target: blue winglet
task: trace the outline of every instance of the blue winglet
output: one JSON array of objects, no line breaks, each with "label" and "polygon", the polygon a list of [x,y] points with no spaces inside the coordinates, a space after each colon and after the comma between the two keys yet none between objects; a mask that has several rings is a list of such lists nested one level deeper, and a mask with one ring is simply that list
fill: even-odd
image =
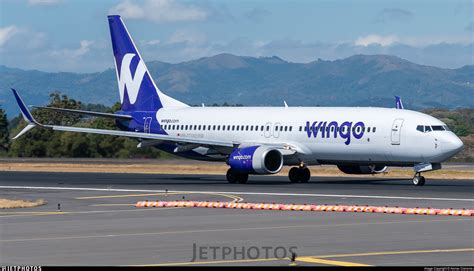
[{"label": "blue winglet", "polygon": [[402,101],[400,97],[399,96],[395,96],[396,102],[396,108],[399,109],[404,109]]},{"label": "blue winglet", "polygon": [[34,118],[29,110],[18,93],[15,89],[11,88],[12,91],[14,95],[18,105],[25,120],[26,121],[29,123],[34,123],[32,124],[40,125]]}]

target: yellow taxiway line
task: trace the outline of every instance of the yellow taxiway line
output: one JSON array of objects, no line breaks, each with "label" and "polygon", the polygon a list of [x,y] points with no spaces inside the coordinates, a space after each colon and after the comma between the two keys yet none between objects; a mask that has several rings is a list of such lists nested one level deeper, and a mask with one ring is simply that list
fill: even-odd
[{"label": "yellow taxiway line", "polygon": [[342,261],[338,261],[330,260],[320,259],[320,257],[316,258],[310,257],[300,257],[302,258],[297,258],[296,261],[301,262],[314,263],[327,265],[340,266],[352,267],[359,266],[372,266],[365,264],[352,262]]},{"label": "yellow taxiway line", "polygon": [[182,194],[204,194],[208,195],[221,196],[233,199],[235,203],[236,202],[240,202],[243,201],[243,198],[235,195],[223,193],[219,193],[199,192],[172,192],[164,193],[160,192],[162,193],[158,193],[136,194],[128,194],[106,195],[92,196],[82,197],[78,197],[74,199],[82,200],[97,199],[118,198],[136,197],[155,196],[181,195]]},{"label": "yellow taxiway line", "polygon": [[[416,254],[425,253],[442,253],[465,252],[474,251],[474,248],[461,248],[457,249],[445,249],[423,250],[390,251],[378,252],[353,253],[351,254],[336,254],[313,256],[296,257],[296,262],[301,262],[314,263],[326,265],[339,266],[371,266],[371,265],[360,263],[343,261],[325,260],[327,258],[357,257],[362,257],[384,255]],[[267,262],[270,261],[282,261],[290,259],[270,258],[261,258],[257,259],[228,260],[214,261],[188,262],[163,263],[157,264],[131,265],[134,266],[175,266],[198,265],[211,265],[227,263]]]}]

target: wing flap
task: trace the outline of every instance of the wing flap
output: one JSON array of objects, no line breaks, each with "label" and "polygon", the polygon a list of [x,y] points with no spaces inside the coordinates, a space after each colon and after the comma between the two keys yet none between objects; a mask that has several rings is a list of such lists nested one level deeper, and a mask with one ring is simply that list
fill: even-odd
[{"label": "wing flap", "polygon": [[84,128],[80,127],[58,126],[43,126],[54,130],[61,131],[75,132],[84,133],[99,134],[116,136],[120,136],[143,139],[160,140],[171,142],[178,142],[198,144],[201,145],[229,147],[233,147],[235,143],[229,142],[220,141],[201,139],[197,139],[185,137],[154,134],[135,132],[126,131],[110,130],[102,129]]}]

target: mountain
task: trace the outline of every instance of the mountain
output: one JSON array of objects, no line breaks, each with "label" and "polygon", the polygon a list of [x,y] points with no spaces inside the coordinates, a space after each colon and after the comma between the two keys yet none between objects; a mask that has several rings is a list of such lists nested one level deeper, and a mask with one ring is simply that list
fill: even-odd
[{"label": "mountain", "polygon": [[[394,94],[402,97],[406,108],[417,109],[432,107],[454,108],[461,107],[474,108],[474,64],[457,69],[447,69],[430,66],[419,65],[397,57],[385,55],[356,55],[341,60],[329,61],[318,60],[310,63],[291,63],[276,57],[244,57],[227,54],[213,56],[176,64],[152,61],[146,64],[162,91],[188,104],[238,103],[246,105],[266,105],[283,106],[283,99],[291,106],[371,106],[394,107]],[[10,117],[19,114],[10,91],[11,87],[18,89],[28,104],[43,105],[48,102],[49,93],[57,90],[69,96],[87,103],[99,103],[110,105],[119,100],[115,71],[111,69],[101,72],[86,74],[60,72],[56,73],[17,69],[0,66],[0,106],[5,108]]]}]

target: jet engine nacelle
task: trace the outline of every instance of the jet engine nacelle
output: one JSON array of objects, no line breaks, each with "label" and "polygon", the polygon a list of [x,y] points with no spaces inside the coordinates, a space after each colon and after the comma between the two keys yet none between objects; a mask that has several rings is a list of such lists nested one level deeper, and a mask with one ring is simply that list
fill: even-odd
[{"label": "jet engine nacelle", "polygon": [[337,165],[338,169],[347,174],[378,174],[382,173],[386,171],[388,167],[386,166],[375,165],[371,166],[363,165]]},{"label": "jet engine nacelle", "polygon": [[282,169],[283,165],[283,156],[281,152],[273,147],[267,146],[252,146],[250,147],[238,148],[233,151],[230,155],[228,161],[229,166],[234,170],[246,173],[263,174],[273,174],[277,173]]}]

